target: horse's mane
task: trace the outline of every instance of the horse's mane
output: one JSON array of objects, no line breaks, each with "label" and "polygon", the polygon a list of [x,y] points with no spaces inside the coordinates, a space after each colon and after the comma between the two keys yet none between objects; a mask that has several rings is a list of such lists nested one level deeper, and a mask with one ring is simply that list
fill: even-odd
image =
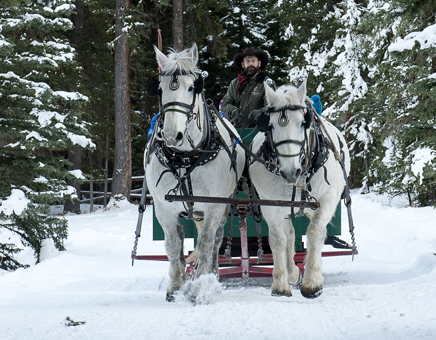
[{"label": "horse's mane", "polygon": [[170,53],[167,56],[168,59],[164,66],[165,67],[162,71],[163,73],[172,74],[177,71],[195,74],[201,72],[197,67],[192,58],[192,54],[190,53],[190,49],[186,49],[181,52],[177,52],[173,49],[170,49]]},{"label": "horse's mane", "polygon": [[[274,103],[270,103],[268,97],[269,106],[275,107],[278,108],[295,105],[305,105],[305,103],[300,101],[300,99],[298,95],[297,94],[297,89],[295,86],[289,85],[281,85],[275,92],[276,94]],[[306,95],[304,100],[308,101],[310,100]]]}]

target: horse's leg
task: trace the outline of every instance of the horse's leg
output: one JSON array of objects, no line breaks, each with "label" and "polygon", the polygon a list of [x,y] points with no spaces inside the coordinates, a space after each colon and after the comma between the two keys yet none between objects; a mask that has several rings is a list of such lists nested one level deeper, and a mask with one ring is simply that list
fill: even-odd
[{"label": "horse's leg", "polygon": [[[156,209],[156,215],[164,231],[165,237],[165,247],[170,266],[169,269],[170,282],[167,288],[167,293],[166,297],[167,301],[174,301],[173,293],[180,289],[186,277],[185,270],[185,261],[183,248],[184,232],[184,228],[183,224],[178,216],[167,216],[163,217],[158,214],[159,209]],[[176,223],[171,223],[171,221],[175,221]]]},{"label": "horse's leg", "polygon": [[185,281],[186,277],[186,270],[185,272],[186,266],[186,262],[184,252],[184,248],[185,230],[183,222],[181,220],[178,216],[177,231],[180,241],[180,251],[179,255],[180,263],[179,261],[180,270],[182,274],[182,278],[183,282]]},{"label": "horse's leg", "polygon": [[230,206],[227,206],[218,227],[217,232],[216,230],[215,241],[213,251],[213,256],[211,266],[211,272],[215,273],[219,278],[219,267],[218,260],[219,250],[221,246],[223,238],[224,230],[224,225],[226,224],[229,212]]},{"label": "horse's leg", "polygon": [[301,289],[301,294],[307,298],[315,298],[321,295],[324,279],[322,275],[322,249],[326,236],[327,224],[331,219],[335,210],[336,205],[329,203],[333,200],[322,199],[324,200],[320,200],[320,207],[313,215],[307,230],[307,253],[305,261],[305,269]]},{"label": "horse's leg", "polygon": [[209,273],[212,266],[213,251],[214,245],[216,241],[217,231],[217,221],[221,221],[226,207],[219,205],[215,205],[213,208],[211,207],[205,211],[204,221],[202,230],[198,236],[197,242],[198,256],[198,267],[195,275],[195,279],[199,278],[201,275]]},{"label": "horse's leg", "polygon": [[273,283],[271,289],[273,296],[292,296],[291,288],[288,282],[288,273],[286,257],[287,257],[286,251],[287,245],[287,237],[285,230],[289,230],[289,221],[285,219],[283,213],[281,213],[279,208],[265,206],[262,208],[263,214],[269,228],[269,235],[268,237],[274,260],[273,279]]},{"label": "horse's leg", "polygon": [[298,284],[300,279],[301,274],[299,269],[294,260],[295,250],[295,231],[291,221],[287,219],[284,224],[285,224],[284,230],[286,237],[287,241],[285,257],[286,261],[287,271],[288,276],[287,279],[290,284]]}]

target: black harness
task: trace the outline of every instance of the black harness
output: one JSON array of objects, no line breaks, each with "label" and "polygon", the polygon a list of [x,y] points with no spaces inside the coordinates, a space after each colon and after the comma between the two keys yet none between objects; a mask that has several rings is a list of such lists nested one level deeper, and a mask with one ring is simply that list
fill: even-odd
[{"label": "black harness", "polygon": [[[149,153],[154,152],[161,165],[167,168],[160,175],[155,186],[157,186],[165,173],[171,173],[178,182],[175,188],[169,191],[176,193],[181,191],[183,195],[189,196],[193,196],[192,187],[192,183],[190,175],[197,166],[203,165],[215,159],[222,148],[227,151],[231,161],[231,167],[235,172],[236,182],[237,180],[236,155],[235,144],[231,151],[220,134],[216,123],[217,116],[212,113],[208,106],[202,93],[203,87],[203,79],[200,73],[194,83],[192,104],[188,104],[180,102],[169,102],[161,106],[161,113],[158,118],[156,135],[161,138],[153,138],[149,149]],[[194,146],[190,140],[193,150],[189,151],[179,151],[167,146],[162,137],[161,132],[166,114],[172,112],[181,112],[187,115],[188,119],[187,124],[194,118],[198,120],[197,125],[200,131],[203,129],[204,136],[200,145]],[[162,91],[160,83],[154,75],[148,85],[148,94],[154,96],[159,96],[162,105]],[[200,94],[203,102],[204,122],[202,127],[198,113],[193,112],[197,94]],[[171,76],[170,89],[174,91],[178,90],[178,76],[190,74],[182,71],[177,71],[172,74],[157,74],[164,76]],[[186,208],[187,214],[186,218],[190,219],[194,219],[193,212],[193,203],[187,203],[188,207]],[[174,105],[188,109],[187,111],[174,108]],[[180,169],[186,169],[184,175],[180,176]]]},{"label": "black harness", "polygon": [[[160,176],[156,185],[158,184],[164,173],[171,172],[176,178],[180,177],[178,175],[179,169],[184,168],[186,169],[185,176],[193,171],[197,166],[205,164],[215,159],[222,148],[230,152],[216,125],[216,116],[211,114],[211,113],[207,106],[204,106],[205,122],[205,131],[206,135],[201,144],[191,151],[187,151],[181,152],[173,149],[167,146],[163,139],[154,139],[151,148],[151,152],[155,152],[156,157],[163,166],[167,168]],[[234,157],[231,157],[232,162],[232,166],[236,171],[236,166]],[[158,126],[159,130],[163,124],[163,118],[162,121]],[[158,136],[161,132],[157,132]]]},{"label": "black harness", "polygon": [[[280,166],[278,156],[285,157],[300,157],[300,161],[303,168],[302,175],[312,177],[327,160],[328,156],[328,147],[330,143],[327,138],[323,135],[321,131],[319,118],[315,115],[312,107],[308,104],[306,107],[297,105],[288,106],[277,109],[273,107],[269,108],[267,112],[263,113],[259,119],[262,123],[261,131],[265,132],[265,140],[258,151],[257,156],[263,158],[265,167],[271,172],[277,175],[280,175]],[[277,142],[273,141],[272,126],[269,122],[270,113],[279,112],[280,116],[278,120],[279,125],[283,127],[290,123],[286,111],[296,111],[299,110],[304,110],[304,119],[305,137],[303,141],[289,139]],[[295,144],[300,146],[300,152],[295,154],[281,154],[277,148],[284,144]]]},{"label": "black harness", "polygon": [[[266,112],[261,115],[265,116],[260,119],[262,125],[261,129],[265,132],[265,139],[263,143],[256,154],[257,158],[262,158],[264,162],[262,162],[267,170],[276,175],[283,176],[280,170],[280,162],[278,157],[299,157],[302,169],[301,176],[305,176],[305,183],[309,193],[311,189],[310,181],[320,168],[324,167],[324,179],[330,185],[327,179],[327,170],[324,165],[328,159],[329,153],[329,149],[332,149],[331,144],[327,137],[321,131],[321,124],[311,105],[307,104],[307,107],[295,105],[283,107],[279,109],[272,107]],[[269,123],[269,118],[271,113],[276,112],[280,113],[278,124],[283,127],[290,123],[286,111],[296,111],[299,110],[304,110],[304,119],[305,137],[303,141],[289,139],[277,142],[274,141],[272,131],[273,127]],[[282,154],[278,151],[278,147],[284,144],[295,144],[300,146],[300,151],[295,154]],[[294,184],[292,196],[292,200],[295,200],[296,188]],[[302,200],[305,200],[309,194],[302,191]],[[292,207],[291,212],[291,219],[296,217]],[[252,159],[253,164],[257,159]],[[300,215],[304,212],[300,211]]]}]

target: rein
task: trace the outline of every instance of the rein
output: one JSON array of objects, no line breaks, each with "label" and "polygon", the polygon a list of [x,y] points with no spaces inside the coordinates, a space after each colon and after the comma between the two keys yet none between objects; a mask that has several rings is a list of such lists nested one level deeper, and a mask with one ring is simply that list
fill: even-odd
[{"label": "rein", "polygon": [[[266,167],[269,171],[277,175],[280,175],[280,169],[278,157],[290,158],[303,156],[304,163],[302,165],[303,170],[302,175],[308,176],[307,175],[311,168],[311,156],[314,151],[314,146],[311,138],[309,139],[306,131],[311,129],[313,112],[312,108],[308,105],[307,107],[298,105],[290,105],[277,109],[271,106],[267,111],[269,114],[274,113],[281,113],[277,123],[282,127],[285,127],[289,122],[287,111],[292,111],[305,110],[304,117],[305,117],[304,128],[304,140],[300,141],[292,139],[288,139],[277,142],[273,142],[272,125],[266,133],[266,138],[258,152],[258,156],[262,155],[264,159],[268,159]],[[300,152],[293,154],[283,154],[278,151],[278,147],[285,144],[295,144],[301,147]],[[269,164],[276,164],[276,169],[272,170]],[[312,137],[312,129],[310,134]]]},{"label": "rein", "polygon": [[[161,119],[165,119],[165,114],[171,112],[176,112],[184,114],[188,117],[186,125],[187,124],[194,118],[198,119],[197,120],[197,127],[201,132],[201,126],[200,122],[198,118],[198,113],[195,113],[194,110],[195,107],[197,94],[193,92],[193,97],[192,102],[191,104],[187,104],[183,102],[173,101],[174,102],[169,102],[164,105],[162,105],[162,96],[158,96],[160,97],[161,105],[161,114],[163,118]],[[186,108],[188,110],[183,110],[175,108],[170,108],[173,106],[178,106]]]},{"label": "rein", "polygon": [[[234,153],[229,149],[221,135],[216,124],[216,117],[211,112],[205,102],[204,97],[202,94],[203,104],[203,113],[204,117],[203,134],[203,138],[201,144],[194,147],[192,139],[187,135],[188,140],[194,150],[181,152],[167,147],[163,140],[156,139],[153,143],[152,149],[160,163],[168,169],[162,172],[157,181],[156,185],[157,187],[164,174],[169,172],[173,174],[177,181],[177,185],[167,193],[172,192],[176,194],[180,189],[184,196],[193,196],[192,190],[191,175],[194,169],[215,159],[220,151],[223,149],[228,153],[231,161],[231,168],[234,168],[236,179],[237,175],[236,159]],[[194,219],[193,208],[194,203],[187,203],[188,208],[185,207],[188,219]],[[183,168],[187,169],[183,175],[179,175],[179,170]],[[174,105],[174,102],[167,104]]]}]

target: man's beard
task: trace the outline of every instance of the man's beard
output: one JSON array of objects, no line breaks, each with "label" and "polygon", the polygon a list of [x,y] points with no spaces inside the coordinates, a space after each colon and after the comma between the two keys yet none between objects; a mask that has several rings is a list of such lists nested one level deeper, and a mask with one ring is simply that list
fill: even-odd
[{"label": "man's beard", "polygon": [[260,69],[259,67],[250,66],[250,67],[244,69],[244,71],[247,75],[251,76],[257,73]]}]

